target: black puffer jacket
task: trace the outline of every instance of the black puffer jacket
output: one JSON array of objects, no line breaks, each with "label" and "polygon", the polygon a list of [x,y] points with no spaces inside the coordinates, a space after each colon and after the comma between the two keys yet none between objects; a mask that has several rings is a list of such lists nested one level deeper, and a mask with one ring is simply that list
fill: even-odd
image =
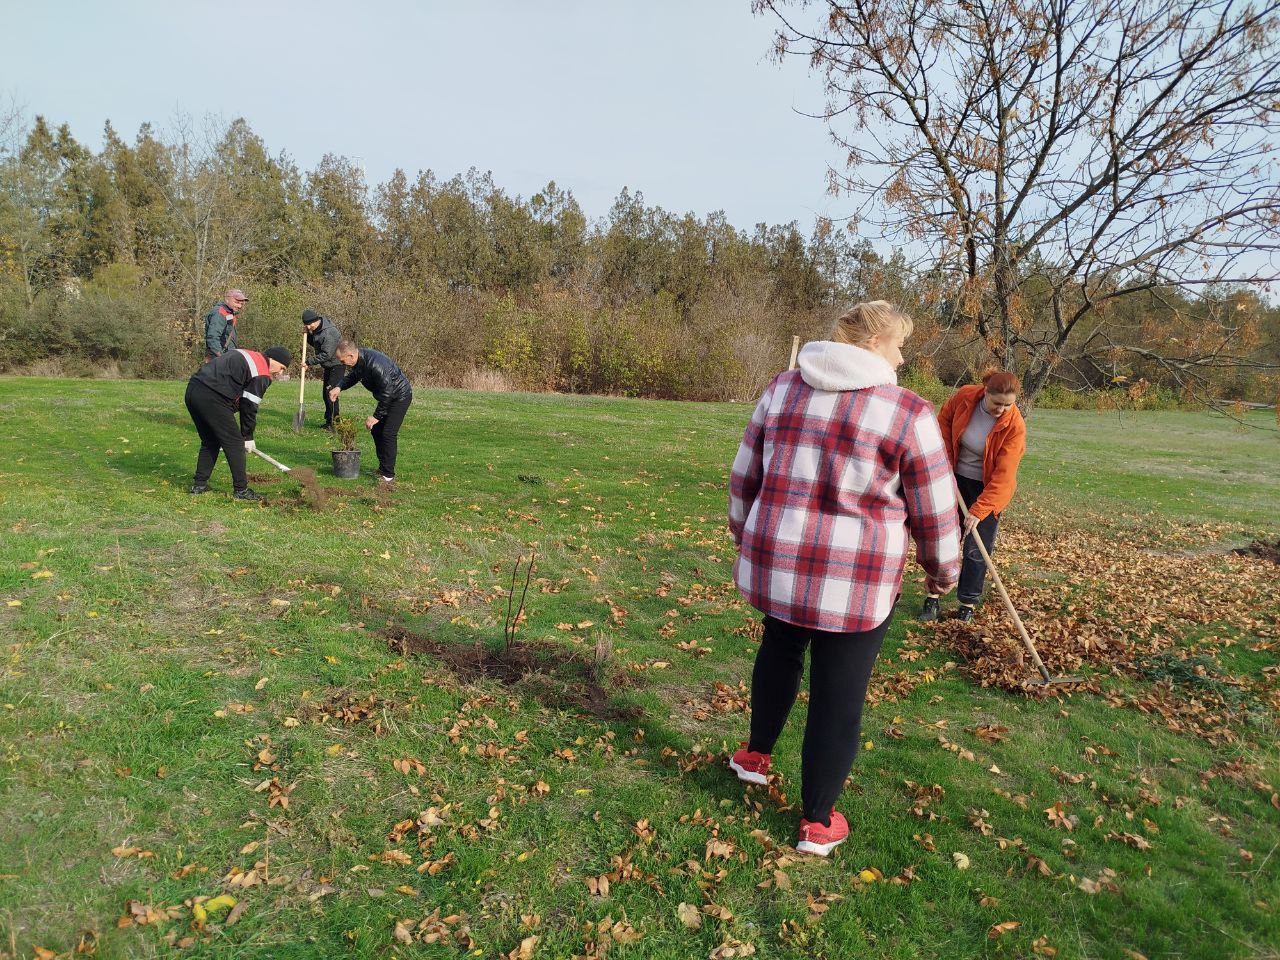
[{"label": "black puffer jacket", "polygon": [[324,369],[331,369],[341,365],[336,355],[336,348],[342,337],[341,333],[333,322],[327,318],[320,317],[320,325],[316,330],[307,332],[307,342],[311,349],[311,354],[306,361],[309,366],[319,365]]},{"label": "black puffer jacket", "polygon": [[378,421],[385,418],[392,402],[412,398],[412,388],[407,378],[394,361],[379,351],[368,348],[359,348],[359,360],[347,373],[339,386],[344,391],[359,383],[372,393],[378,402],[373,415]]}]

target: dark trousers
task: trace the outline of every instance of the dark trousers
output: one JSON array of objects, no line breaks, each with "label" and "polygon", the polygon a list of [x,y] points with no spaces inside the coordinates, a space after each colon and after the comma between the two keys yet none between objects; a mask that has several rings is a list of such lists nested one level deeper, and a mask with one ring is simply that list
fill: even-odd
[{"label": "dark trousers", "polygon": [[879,626],[863,632],[839,633],[799,627],[768,616],[764,617],[764,632],[752,674],[750,750],[771,753],[795,701],[803,673],[806,648],[811,649],[810,698],[803,744],[801,794],[804,819],[829,825],[831,813],[858,752],[862,710],[872,668],[892,618],[892,612]]},{"label": "dark trousers", "polygon": [[333,420],[340,415],[340,399],[331,401],[329,397],[329,389],[340,384],[346,371],[342,365],[328,368],[321,368],[322,376],[322,391],[325,408],[324,428],[332,428]]},{"label": "dark trousers", "polygon": [[402,399],[391,401],[388,406],[387,415],[376,424],[371,430],[379,463],[379,473],[385,477],[394,479],[397,455],[397,442],[398,432],[412,401],[412,395]]},{"label": "dark trousers", "polygon": [[194,479],[197,484],[207,484],[221,450],[225,451],[235,490],[248,488],[245,446],[232,403],[199,382],[189,382],[185,396],[185,402],[201,440],[201,448],[198,456]]},{"label": "dark trousers", "polygon": [[[960,603],[973,606],[978,603],[983,593],[986,574],[986,564],[972,534],[964,541],[962,566],[957,591],[957,598]],[[991,514],[980,522],[975,531],[989,554],[993,554],[999,522],[999,515]],[[964,477],[957,474],[955,480],[966,506],[971,506],[981,494],[984,488],[984,482]]]}]

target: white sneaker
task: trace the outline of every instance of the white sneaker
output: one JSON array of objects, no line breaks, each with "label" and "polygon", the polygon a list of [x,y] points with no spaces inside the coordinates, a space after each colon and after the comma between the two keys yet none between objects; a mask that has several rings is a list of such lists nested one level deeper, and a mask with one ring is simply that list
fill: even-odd
[{"label": "white sneaker", "polygon": [[396,478],[392,477],[388,477],[383,475],[379,473],[377,475],[380,480],[385,483],[394,483]]}]

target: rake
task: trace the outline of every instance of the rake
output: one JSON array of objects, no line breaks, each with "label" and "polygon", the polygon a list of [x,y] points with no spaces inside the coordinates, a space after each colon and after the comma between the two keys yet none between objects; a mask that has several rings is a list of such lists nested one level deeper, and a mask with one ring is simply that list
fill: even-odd
[{"label": "rake", "polygon": [[305,415],[304,404],[305,379],[306,375],[306,359],[307,333],[305,325],[303,331],[303,342],[300,357],[301,374],[300,379],[298,408],[294,416],[292,426],[294,433],[302,432]]},{"label": "rake", "polygon": [[[1083,682],[1085,678],[1077,676],[1051,676],[1039,655],[1005,587],[992,558],[975,527],[971,537],[978,548],[1001,598],[1021,640],[1040,675],[1040,679],[1029,679],[1027,683],[1037,686],[1066,685]],[[968,519],[970,515],[957,484],[955,490],[956,498],[963,516]]]}]

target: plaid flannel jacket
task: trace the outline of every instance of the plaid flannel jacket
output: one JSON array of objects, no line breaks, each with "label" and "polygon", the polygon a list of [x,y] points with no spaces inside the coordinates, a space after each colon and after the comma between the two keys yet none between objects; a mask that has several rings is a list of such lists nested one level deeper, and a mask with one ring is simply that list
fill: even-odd
[{"label": "plaid flannel jacket", "polygon": [[[740,553],[735,564],[735,582],[745,598],[762,612],[795,625],[834,632],[858,632],[876,627],[889,615],[900,591],[910,535],[916,542],[917,559],[936,589],[949,589],[958,579],[960,560],[959,528],[952,474],[937,421],[928,402],[897,384],[892,368],[867,350],[823,341],[805,346],[800,368],[778,375],[760,398],[732,466],[728,523]],[[839,389],[815,389],[806,378],[825,386]]]}]

